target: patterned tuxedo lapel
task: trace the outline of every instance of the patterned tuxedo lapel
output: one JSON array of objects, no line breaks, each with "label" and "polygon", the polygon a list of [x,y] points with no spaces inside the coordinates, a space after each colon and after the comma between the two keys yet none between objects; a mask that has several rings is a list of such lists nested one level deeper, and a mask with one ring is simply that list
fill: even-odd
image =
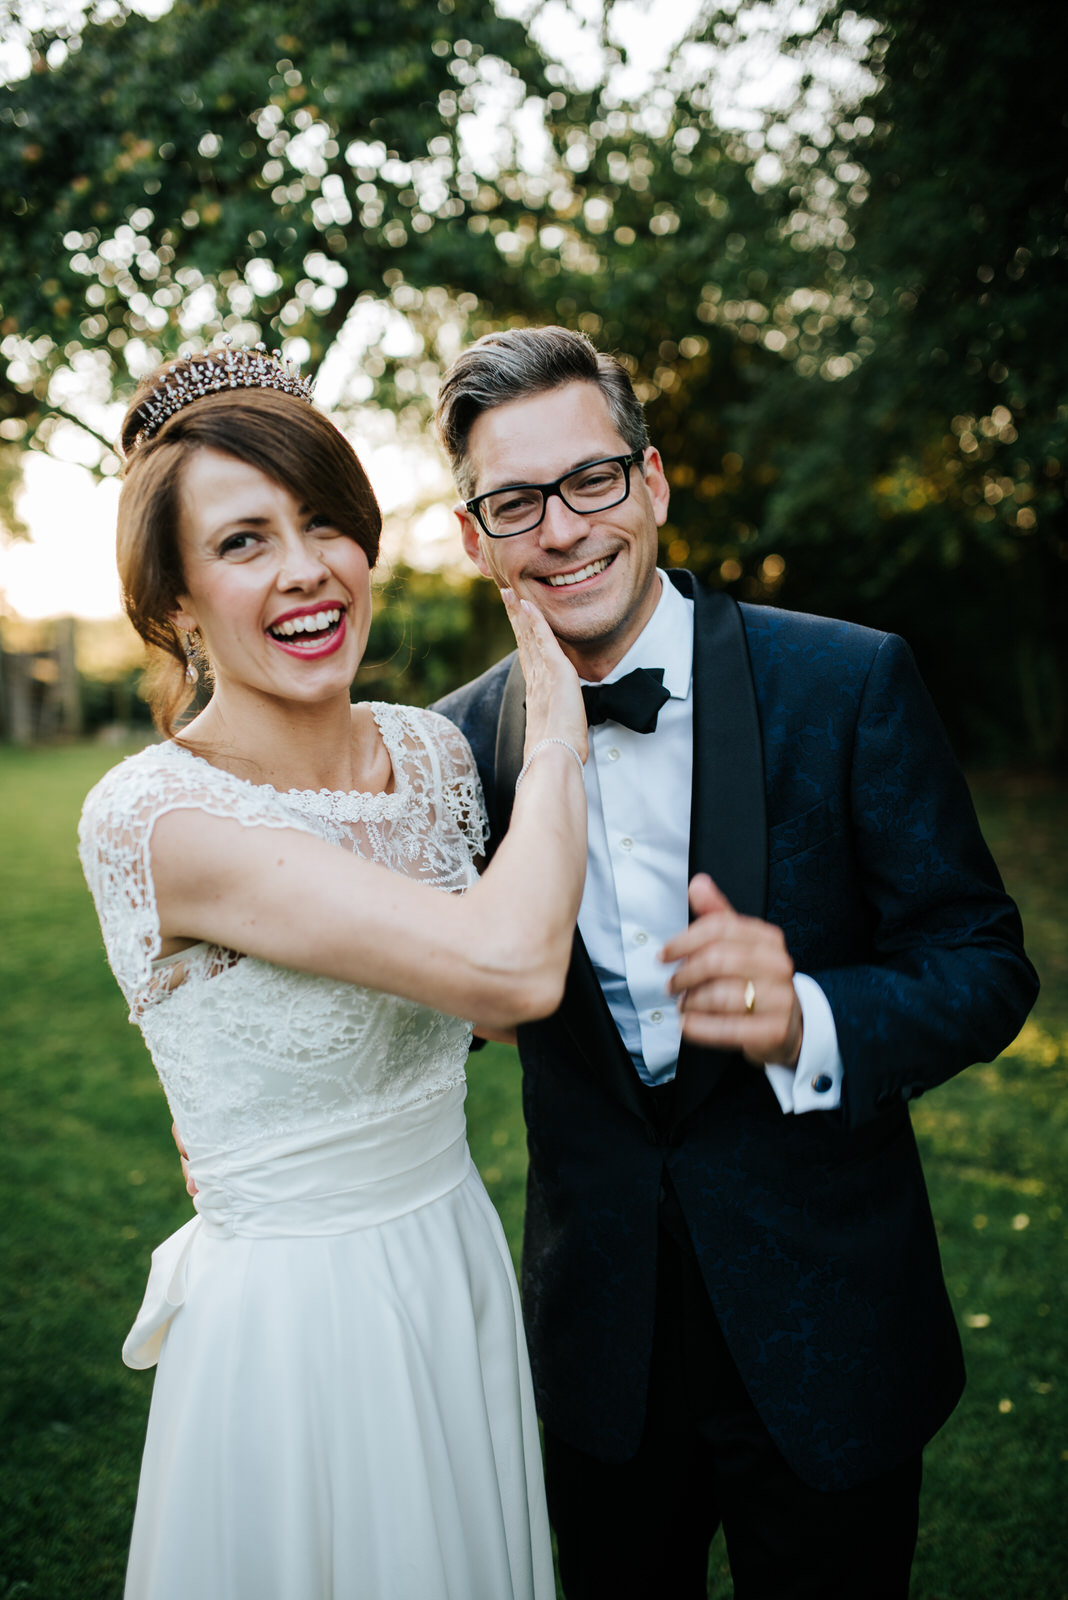
[{"label": "patterned tuxedo lapel", "polygon": [[[744,625],[737,605],[727,595],[703,589],[688,571],[671,572],[672,582],[695,603],[693,690],[694,746],[689,873],[707,872],[739,913],[764,917],[767,893],[767,841],[765,779],[760,721]],[[686,1115],[704,1098],[730,1064],[742,1064],[736,1053],[714,1051],[683,1044],[676,1082],[676,1117]]]},{"label": "patterned tuxedo lapel", "polygon": [[738,606],[726,595],[701,588],[687,571],[671,572],[674,585],[695,600],[693,692],[694,751],[689,874],[707,872],[739,913],[760,918],[767,912],[767,840],[765,778],[760,720],[744,626]]},{"label": "patterned tuxedo lapel", "polygon": [[516,654],[507,676],[501,700],[497,728],[494,774],[495,821],[500,837],[504,834],[510,823],[516,781],[522,766],[526,725],[525,702],[525,684],[519,659]]}]

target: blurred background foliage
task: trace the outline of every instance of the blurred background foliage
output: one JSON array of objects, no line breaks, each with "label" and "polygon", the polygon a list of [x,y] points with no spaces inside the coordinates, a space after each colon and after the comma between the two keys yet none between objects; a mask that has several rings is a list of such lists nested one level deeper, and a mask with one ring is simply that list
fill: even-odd
[{"label": "blurred background foliage", "polygon": [[[77,428],[83,460],[105,475],[119,470],[111,448],[122,398],[158,357],[223,331],[282,344],[316,369],[340,419],[371,398],[422,432],[442,367],[469,337],[508,323],[553,321],[580,328],[628,362],[674,488],[663,554],[743,598],[848,617],[907,635],[961,752],[971,762],[1068,765],[1068,435],[1067,7],[1047,3],[934,8],[917,0],[874,0],[859,13],[842,4],[705,6],[639,103],[621,101],[610,73],[591,87],[545,56],[530,33],[546,0],[533,0],[522,22],[472,0],[180,0],[155,21],[113,5],[33,31],[8,7],[32,54],[32,71],[0,90],[0,487],[9,528],[22,453]],[[454,575],[396,570],[381,590],[366,690],[388,698],[427,699],[488,664],[505,645],[492,595]],[[772,17],[775,50],[796,62],[795,88],[738,127],[716,113],[717,71],[727,52]],[[497,117],[493,153],[473,156],[464,128],[489,106]],[[546,156],[531,162],[522,143],[534,118]]]}]

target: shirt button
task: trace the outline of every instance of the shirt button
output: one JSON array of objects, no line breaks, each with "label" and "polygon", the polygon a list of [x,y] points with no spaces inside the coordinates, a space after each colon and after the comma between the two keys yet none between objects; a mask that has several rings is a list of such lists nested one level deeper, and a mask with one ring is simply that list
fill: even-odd
[{"label": "shirt button", "polygon": [[662,1011],[658,1010],[653,1010],[650,1014],[650,1021],[655,1024],[661,1022],[663,1017]]},{"label": "shirt button", "polygon": [[820,1074],[812,1078],[811,1083],[811,1088],[816,1092],[821,1094],[825,1093],[831,1089],[833,1085],[833,1081],[831,1077],[825,1074]]},{"label": "shirt button", "polygon": [[626,851],[630,851],[633,847],[633,840],[629,837],[623,837],[620,842],[621,848]]},{"label": "shirt button", "polygon": [[618,748],[612,747],[607,752],[607,757],[609,761],[614,762],[620,759],[620,752]]},{"label": "shirt button", "polygon": [[648,941],[648,934],[643,931],[637,931],[634,936],[634,943],[640,946],[645,945]]}]

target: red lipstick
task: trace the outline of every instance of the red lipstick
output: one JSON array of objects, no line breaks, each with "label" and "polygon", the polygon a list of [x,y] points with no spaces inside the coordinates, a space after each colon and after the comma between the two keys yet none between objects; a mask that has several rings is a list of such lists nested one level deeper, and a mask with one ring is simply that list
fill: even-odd
[{"label": "red lipstick", "polygon": [[[294,608],[274,619],[265,631],[272,644],[293,657],[305,660],[318,660],[333,653],[341,647],[347,632],[347,608],[340,601],[329,601]],[[287,622],[321,613],[340,612],[337,622],[328,629],[309,635],[298,632],[288,636],[280,635],[274,631]]]}]

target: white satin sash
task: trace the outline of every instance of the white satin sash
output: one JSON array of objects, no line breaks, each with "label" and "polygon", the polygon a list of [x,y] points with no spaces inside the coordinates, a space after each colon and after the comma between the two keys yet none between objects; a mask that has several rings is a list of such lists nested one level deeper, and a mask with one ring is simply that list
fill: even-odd
[{"label": "white satin sash", "polygon": [[191,1172],[199,1190],[194,1201],[198,1214],[153,1251],[149,1279],[141,1309],[122,1347],[125,1364],[140,1369],[156,1365],[166,1328],[187,1297],[190,1260],[197,1239],[320,1237],[376,1226],[438,1199],[463,1182],[471,1167],[464,1113],[465,1086],[461,1084],[430,1100],[355,1127],[324,1129],[318,1141],[307,1134],[264,1142],[247,1149],[191,1159]]}]

